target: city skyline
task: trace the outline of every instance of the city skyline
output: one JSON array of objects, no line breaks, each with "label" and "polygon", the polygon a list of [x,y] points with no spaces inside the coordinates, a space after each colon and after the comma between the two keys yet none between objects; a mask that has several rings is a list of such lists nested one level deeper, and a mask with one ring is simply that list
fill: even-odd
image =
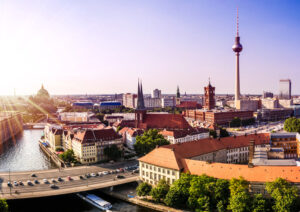
[{"label": "city skyline", "polygon": [[234,94],[235,59],[231,49],[236,31],[236,8],[239,6],[240,34],[242,43],[245,48],[240,59],[240,74],[241,94],[262,94],[263,90],[279,94],[279,80],[289,78],[293,81],[292,95],[299,94],[300,87],[297,82],[298,75],[297,70],[300,64],[297,39],[300,35],[299,18],[298,12],[300,5],[297,1],[282,2],[276,1],[230,1],[227,5],[209,1],[197,1],[183,2],[179,1],[121,2],[91,1],[87,2],[73,1],[33,1],[29,2],[1,2],[0,33],[0,52],[1,56],[0,69],[4,75],[0,88],[0,95],[13,95],[15,89],[17,95],[29,95],[35,93],[43,83],[50,94],[107,94],[136,92],[136,82],[138,77],[143,80],[144,93],[148,93],[157,88],[168,94],[175,93],[178,84],[182,93],[203,94],[203,87],[207,85],[209,76],[217,94]]}]

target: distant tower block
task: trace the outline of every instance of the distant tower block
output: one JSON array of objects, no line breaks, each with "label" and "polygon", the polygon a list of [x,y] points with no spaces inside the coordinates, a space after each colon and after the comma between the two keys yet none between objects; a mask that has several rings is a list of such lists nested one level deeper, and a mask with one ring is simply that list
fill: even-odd
[{"label": "distant tower block", "polygon": [[207,87],[204,87],[205,103],[204,108],[208,109],[209,110],[214,109],[215,107],[215,87],[211,86],[210,80],[209,79],[209,83]]},{"label": "distant tower block", "polygon": [[237,106],[237,102],[240,98],[240,84],[239,67],[239,55],[243,48],[241,44],[240,45],[239,28],[238,9],[237,11],[237,31],[235,39],[235,43],[232,47],[233,50],[236,54],[236,74],[235,91],[235,106]]}]

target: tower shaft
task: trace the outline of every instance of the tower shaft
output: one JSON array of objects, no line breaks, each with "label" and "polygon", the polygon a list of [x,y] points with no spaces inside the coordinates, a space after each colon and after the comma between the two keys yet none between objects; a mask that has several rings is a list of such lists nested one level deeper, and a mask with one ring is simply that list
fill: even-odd
[{"label": "tower shaft", "polygon": [[237,106],[237,101],[240,100],[240,75],[239,70],[240,72],[239,67],[239,52],[237,52],[236,55],[236,73],[235,88],[235,106]]}]

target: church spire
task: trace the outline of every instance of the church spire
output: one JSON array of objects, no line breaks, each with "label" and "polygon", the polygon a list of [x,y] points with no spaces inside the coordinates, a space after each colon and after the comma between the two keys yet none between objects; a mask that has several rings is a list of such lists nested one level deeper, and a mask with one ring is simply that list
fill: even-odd
[{"label": "church spire", "polygon": [[143,110],[145,109],[144,100],[143,94],[142,83],[141,84],[140,80],[138,80],[138,92],[137,96],[138,94],[137,99],[137,108],[135,109],[139,110]]}]

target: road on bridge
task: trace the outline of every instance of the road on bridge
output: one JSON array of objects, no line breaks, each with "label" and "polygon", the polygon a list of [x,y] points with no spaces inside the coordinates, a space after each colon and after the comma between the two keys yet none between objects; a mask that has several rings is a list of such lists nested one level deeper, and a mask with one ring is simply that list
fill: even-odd
[{"label": "road on bridge", "polygon": [[[107,167],[91,166],[83,166],[71,168],[61,169],[54,169],[39,171],[24,172],[2,173],[0,175],[1,179],[0,190],[0,197],[7,199],[13,199],[30,198],[74,193],[108,187],[122,184],[137,181],[139,178],[137,173],[132,173],[132,171],[126,171],[123,173],[116,173],[93,177],[88,178],[80,179],[80,176],[83,176],[88,173],[99,173],[99,172],[115,170],[117,168],[123,168],[129,163],[125,163],[121,164],[117,164],[107,165]],[[21,181],[25,184],[11,187],[7,185],[8,181],[12,182],[17,181],[17,182]],[[54,184],[58,187],[55,189],[50,188],[50,184]],[[49,184],[45,184],[42,179],[47,179],[49,182]],[[32,186],[26,184],[29,179],[33,184]],[[59,176],[64,180],[61,182],[57,181]],[[124,178],[120,179],[116,177],[121,174]],[[73,179],[71,180],[66,179],[69,175]],[[38,180],[38,185],[33,182],[34,180]],[[34,173],[37,176],[35,177],[30,176]],[[56,183],[52,183],[52,179],[55,179]]]}]

